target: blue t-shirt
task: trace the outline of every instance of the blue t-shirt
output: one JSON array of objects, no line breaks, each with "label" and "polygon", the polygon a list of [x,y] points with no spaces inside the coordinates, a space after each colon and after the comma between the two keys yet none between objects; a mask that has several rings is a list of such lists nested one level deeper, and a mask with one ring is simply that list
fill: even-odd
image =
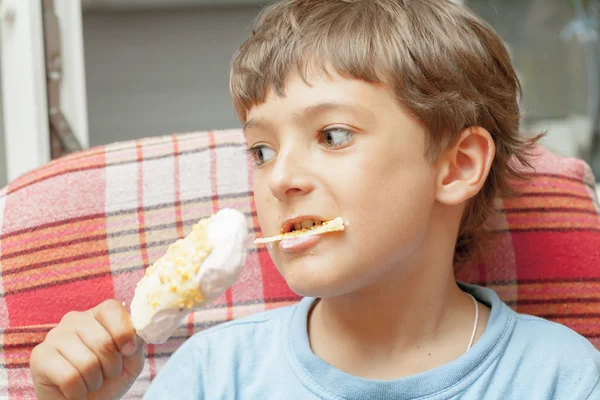
[{"label": "blue t-shirt", "polygon": [[564,326],[536,317],[518,314],[505,305],[492,290],[476,286],[461,284],[463,290],[472,294],[481,302],[491,307],[491,315],[484,333],[469,351],[450,363],[420,374],[387,381],[364,379],[344,373],[317,357],[311,350],[307,333],[307,319],[309,311],[315,299],[306,298],[296,305],[270,311],[221,325],[196,334],[176,351],[152,383],[144,398],[149,400],[176,399],[186,400],[195,399],[362,399],[504,399],[569,399],[600,399],[600,353],[586,339]]}]

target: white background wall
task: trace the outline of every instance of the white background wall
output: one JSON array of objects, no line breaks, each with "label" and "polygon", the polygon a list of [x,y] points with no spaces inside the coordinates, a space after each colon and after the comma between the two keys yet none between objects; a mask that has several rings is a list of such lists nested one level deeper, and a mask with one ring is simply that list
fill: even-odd
[{"label": "white background wall", "polygon": [[86,13],[83,20],[89,120],[90,142],[91,146],[148,136],[207,129],[231,128],[239,126],[228,92],[229,72],[228,67],[234,51],[249,33],[249,26],[259,10],[255,5],[231,8],[133,12]]}]

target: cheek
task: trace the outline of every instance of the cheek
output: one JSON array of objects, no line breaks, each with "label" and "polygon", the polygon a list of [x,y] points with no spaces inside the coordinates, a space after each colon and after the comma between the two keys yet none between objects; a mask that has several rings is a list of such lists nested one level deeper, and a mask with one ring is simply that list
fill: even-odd
[{"label": "cheek", "polygon": [[369,255],[379,254],[383,257],[390,257],[392,251],[401,257],[415,250],[422,241],[428,229],[430,216],[435,200],[435,178],[432,168],[425,162],[413,162],[399,163],[391,160],[387,163],[381,163],[376,167],[365,165],[356,170],[356,181],[361,185],[353,185],[352,193],[347,193],[345,211],[349,220],[353,238],[361,247],[370,249]]},{"label": "cheek", "polygon": [[[268,188],[259,181],[255,180],[253,189],[255,206],[261,232],[263,236],[271,236],[279,234],[281,226],[283,222],[278,212],[274,212],[276,204],[275,199]],[[280,263],[279,256],[279,252],[273,250],[276,245],[268,244],[266,246],[270,256],[277,267],[277,269]]]},{"label": "cheek", "polygon": [[254,199],[258,220],[263,234],[269,236],[279,234],[280,227],[282,222],[279,215],[276,211],[275,198],[270,193],[270,191],[266,191],[263,189],[259,189],[255,184],[256,190],[254,192]]}]

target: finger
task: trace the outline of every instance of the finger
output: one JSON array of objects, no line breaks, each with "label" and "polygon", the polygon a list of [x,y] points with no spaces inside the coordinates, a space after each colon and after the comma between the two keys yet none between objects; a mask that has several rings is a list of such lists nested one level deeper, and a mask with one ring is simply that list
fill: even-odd
[{"label": "finger", "polygon": [[124,306],[116,300],[108,300],[99,305],[92,310],[93,314],[100,324],[108,331],[122,354],[126,356],[130,356],[135,353],[137,346],[136,334],[132,324],[131,319]]},{"label": "finger", "polygon": [[64,357],[79,373],[83,379],[88,392],[94,392],[100,389],[103,383],[102,368],[98,358],[73,332],[64,336],[63,342],[59,343],[56,349],[60,355]]},{"label": "finger", "polygon": [[144,350],[143,341],[138,338],[138,348],[134,354],[128,357],[123,357],[123,367],[121,376],[115,379],[105,381],[102,391],[106,398],[114,399],[121,398],[131,387],[142,371],[144,363]]},{"label": "finger", "polygon": [[76,368],[54,349],[48,349],[47,347],[37,346],[32,353],[32,359],[37,358],[43,362],[37,364],[39,368],[32,372],[34,383],[34,388],[36,395],[39,400],[62,400],[66,399],[71,400],[79,400],[84,398],[88,392],[84,381],[81,375]]},{"label": "finger", "polygon": [[126,373],[135,380],[142,370],[144,365],[145,360],[144,343],[142,339],[137,335],[137,341],[138,345],[136,350],[134,354],[128,357],[124,357],[123,362],[123,373]]},{"label": "finger", "polygon": [[122,357],[117,346],[109,332],[93,317],[89,323],[76,327],[76,334],[81,340],[98,358],[101,365],[104,378],[108,380],[117,378],[121,375],[123,363]]}]

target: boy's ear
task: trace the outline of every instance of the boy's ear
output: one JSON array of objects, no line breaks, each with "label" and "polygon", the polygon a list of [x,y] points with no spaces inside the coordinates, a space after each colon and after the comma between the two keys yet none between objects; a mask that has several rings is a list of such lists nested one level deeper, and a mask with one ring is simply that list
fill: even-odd
[{"label": "boy's ear", "polygon": [[438,172],[437,187],[437,200],[444,204],[453,205],[463,203],[477,194],[481,189],[489,173],[495,154],[495,144],[489,132],[481,127],[469,127],[462,132],[457,140],[444,152],[440,156],[436,162]]}]

